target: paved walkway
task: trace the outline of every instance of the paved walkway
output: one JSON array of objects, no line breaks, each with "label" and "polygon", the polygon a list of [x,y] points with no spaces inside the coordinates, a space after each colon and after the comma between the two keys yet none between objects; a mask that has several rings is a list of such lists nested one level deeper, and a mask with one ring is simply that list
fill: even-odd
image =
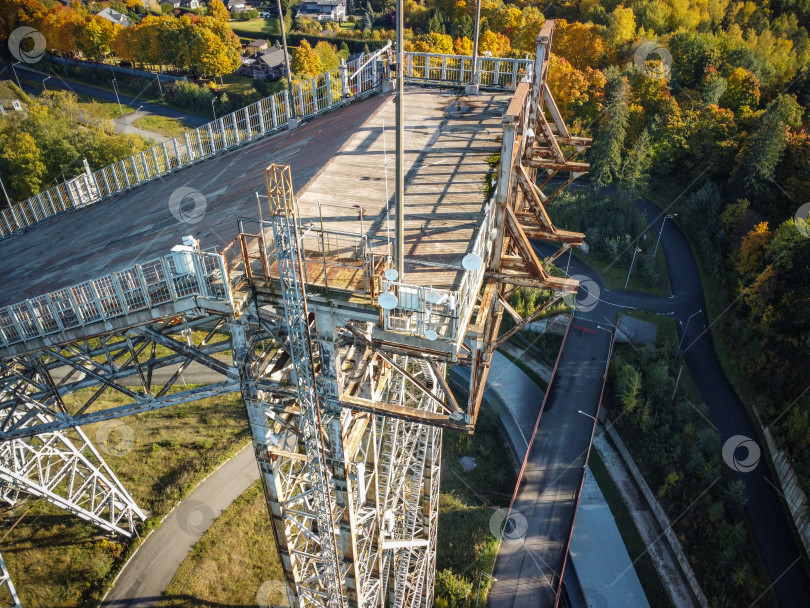
[{"label": "paved walkway", "polygon": [[193,547],[220,514],[259,478],[258,468],[254,457],[252,445],[248,445],[214,472],[194,489],[189,496],[179,503],[175,508],[145,540],[123,568],[101,605],[110,608],[144,608],[152,606],[159,600],[181,564]]}]

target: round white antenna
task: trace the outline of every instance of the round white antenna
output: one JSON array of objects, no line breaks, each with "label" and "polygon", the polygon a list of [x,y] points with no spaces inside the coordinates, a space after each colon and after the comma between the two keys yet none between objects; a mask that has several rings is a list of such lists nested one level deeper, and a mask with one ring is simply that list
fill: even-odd
[{"label": "round white antenna", "polygon": [[470,271],[475,271],[481,268],[483,261],[481,257],[473,253],[468,253],[462,260],[462,265],[465,270]]},{"label": "round white antenna", "polygon": [[426,295],[426,298],[428,302],[434,304],[438,303],[441,298],[441,294],[438,292],[430,290]]},{"label": "round white antenna", "polygon": [[379,296],[377,301],[380,307],[386,310],[391,310],[395,308],[398,304],[398,299],[393,293],[389,292],[385,292]]},{"label": "round white antenna", "polygon": [[389,281],[395,281],[397,280],[399,275],[398,274],[397,270],[391,268],[387,270],[386,270],[384,274],[385,279]]},{"label": "round white antenna", "polygon": [[431,329],[430,329],[425,332],[425,338],[430,341],[434,341],[436,340],[438,336],[437,332]]}]

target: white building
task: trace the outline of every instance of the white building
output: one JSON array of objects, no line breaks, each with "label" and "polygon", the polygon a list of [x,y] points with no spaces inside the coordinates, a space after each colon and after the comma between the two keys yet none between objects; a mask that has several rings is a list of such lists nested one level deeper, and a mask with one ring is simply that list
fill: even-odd
[{"label": "white building", "polygon": [[298,5],[297,17],[308,17],[322,21],[340,21],[346,14],[346,0],[305,0]]}]

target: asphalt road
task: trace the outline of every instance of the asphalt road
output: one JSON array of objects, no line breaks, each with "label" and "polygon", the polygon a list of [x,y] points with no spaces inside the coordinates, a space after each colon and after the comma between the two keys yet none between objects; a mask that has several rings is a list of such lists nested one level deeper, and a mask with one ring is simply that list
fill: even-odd
[{"label": "asphalt road", "polygon": [[[618,312],[623,309],[632,308],[669,315],[677,321],[684,359],[710,413],[710,417],[723,442],[736,435],[757,439],[756,430],[746,410],[728,381],[719,363],[709,332],[703,291],[696,263],[686,238],[677,226],[668,220],[662,233],[661,246],[666,258],[673,295],[668,298],[630,291],[605,289],[588,265],[572,257],[568,274],[588,276],[596,287],[597,305],[587,312],[577,311],[575,318],[615,325]],[[787,608],[807,607],[810,594],[810,577],[795,532],[773,476],[766,462],[761,460],[752,471],[746,473],[734,472],[744,485],[747,502],[747,511],[757,544],[781,605]],[[657,234],[664,213],[650,201],[642,199],[635,203],[646,216]],[[551,249],[538,245],[538,251],[549,253]]]},{"label": "asphalt road", "polygon": [[606,327],[600,330],[597,323],[582,320],[575,323],[588,331],[571,328],[562,350],[556,374],[552,382],[531,443],[523,475],[513,506],[514,525],[507,523],[494,571],[496,580],[490,592],[489,605],[493,608],[553,608],[560,585],[594,426],[612,337],[611,330]]},{"label": "asphalt road", "polygon": [[253,448],[250,444],[214,472],[194,489],[189,496],[179,503],[175,508],[145,540],[123,568],[110,591],[100,605],[109,608],[145,608],[155,605],[174,576],[178,568],[196,543],[219,515],[239,496],[259,479],[259,471],[254,457]]},{"label": "asphalt road", "polygon": [[[25,81],[40,83],[47,78],[46,87],[50,89],[58,89],[69,90],[79,95],[83,95],[104,101],[113,102],[119,101],[123,104],[135,108],[142,106],[143,113],[156,115],[179,119],[189,128],[198,127],[210,121],[214,118],[202,117],[160,104],[147,102],[139,98],[120,93],[117,99],[114,92],[78,82],[65,80],[57,75],[48,75],[38,70],[35,63],[33,66],[17,65],[14,68],[27,92],[39,94],[41,89],[34,87],[26,87]],[[0,76],[18,82],[11,68],[5,65],[0,65]],[[112,73],[110,73],[110,86],[112,86]]]}]

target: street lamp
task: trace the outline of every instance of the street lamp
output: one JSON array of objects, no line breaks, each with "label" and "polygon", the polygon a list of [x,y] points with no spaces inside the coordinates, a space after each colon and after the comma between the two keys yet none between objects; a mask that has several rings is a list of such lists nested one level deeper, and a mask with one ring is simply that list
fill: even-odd
[{"label": "street lamp", "polygon": [[682,344],[686,336],[686,334],[690,322],[693,317],[702,312],[702,309],[699,310],[692,314],[688,319],[685,327],[684,328],[682,337],[677,348],[675,358],[679,355]]},{"label": "street lamp", "polygon": [[219,99],[215,97],[214,97],[211,102],[213,116],[215,121],[216,119],[217,121],[216,112],[215,114],[214,103]]},{"label": "street lamp", "polygon": [[475,608],[478,608],[480,597],[480,589],[483,576],[489,577],[493,582],[497,582],[497,578],[494,577],[488,573],[480,570],[479,577],[479,581],[477,593],[476,602]]},{"label": "street lamp", "polygon": [[667,219],[671,219],[677,216],[677,214],[666,214],[662,222],[661,227],[659,231],[657,240],[656,245],[654,249],[653,258],[655,258],[660,241],[664,226]]},{"label": "street lamp", "polygon": [[117,87],[117,81],[115,76],[113,76],[112,81],[114,90],[119,108],[120,115],[123,115],[123,110],[121,104]]},{"label": "street lamp", "polygon": [[43,78],[42,85],[45,91],[47,91],[48,90],[45,84],[46,81],[51,78],[51,75],[49,75],[45,77],[47,78]]},{"label": "street lamp", "polygon": [[594,422],[597,422],[596,418],[593,416],[581,410],[578,410],[578,413],[586,416],[594,420]]},{"label": "street lamp", "polygon": [[23,63],[18,61],[11,66],[16,80],[17,80],[18,87],[22,90],[22,87],[19,78],[18,74],[16,73],[15,66],[20,64]]},{"label": "street lamp", "polygon": [[627,289],[629,282],[630,277],[633,267],[635,258],[637,253],[638,253],[642,250],[640,248],[636,247],[631,262],[630,269],[629,269],[624,289]]},{"label": "street lamp", "polygon": [[164,95],[162,90],[162,86],[160,80],[159,75],[157,71],[153,71],[156,77],[157,82],[159,87],[160,94],[162,99],[164,98]]},{"label": "street lamp", "polygon": [[138,115],[138,111],[139,113],[143,106],[144,105],[140,105],[136,111],[136,114],[137,118],[135,120],[136,127],[140,128],[139,124],[138,123],[141,118],[142,117]]}]

